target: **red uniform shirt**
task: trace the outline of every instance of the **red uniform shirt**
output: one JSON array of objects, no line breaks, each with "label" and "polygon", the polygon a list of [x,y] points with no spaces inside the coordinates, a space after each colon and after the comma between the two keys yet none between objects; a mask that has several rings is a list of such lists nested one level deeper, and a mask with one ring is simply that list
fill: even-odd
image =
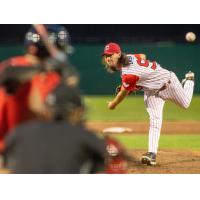
[{"label": "red uniform shirt", "polygon": [[41,74],[35,75],[32,81],[32,90],[36,89],[39,90],[41,97],[42,101],[44,101],[46,97],[49,93],[51,91],[60,83],[60,75],[58,73],[54,72],[49,72],[45,74]]},{"label": "red uniform shirt", "polygon": [[[0,140],[2,140],[7,132],[18,124],[29,119],[33,116],[29,109],[28,108],[28,93],[30,92],[31,84],[30,82],[26,82],[28,83],[21,84],[14,95],[11,95],[7,94],[4,88],[0,88]],[[8,66],[17,67],[15,66],[20,66],[24,67],[31,66],[31,63],[23,56],[19,56],[7,60],[1,63],[0,66],[2,68]]]},{"label": "red uniform shirt", "polygon": [[[60,76],[55,72],[50,72],[46,74],[41,76],[40,75],[36,75],[33,79],[32,81],[27,81],[27,82],[20,85],[20,86],[15,93],[16,94],[11,95],[7,94],[3,87],[1,88],[0,89],[0,142],[4,139],[5,135],[13,128],[19,124],[20,124],[33,118],[34,118],[34,113],[30,110],[29,105],[29,95],[30,97],[32,91],[37,87],[38,90],[41,96],[41,99],[44,100],[46,96],[50,91],[56,87],[60,80]],[[32,63],[28,60],[26,56],[17,56],[19,57],[14,57],[5,61],[0,64],[0,68],[2,68],[7,65],[7,66],[16,67],[16,66],[25,67],[32,66]]]}]

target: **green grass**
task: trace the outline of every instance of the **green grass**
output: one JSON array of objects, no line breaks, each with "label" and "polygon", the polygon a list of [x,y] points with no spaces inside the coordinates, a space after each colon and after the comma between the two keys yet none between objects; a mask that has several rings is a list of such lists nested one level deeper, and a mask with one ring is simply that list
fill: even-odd
[{"label": "green grass", "polygon": [[[190,135],[192,134],[184,135],[174,135],[176,134],[170,135],[163,135],[161,134],[159,145],[159,149],[166,148],[172,149],[191,150],[200,150],[200,135]],[[117,135],[117,133],[114,137],[118,139],[126,148],[131,149],[147,149],[148,135],[138,134],[131,135],[129,134],[121,134]]]},{"label": "green grass", "polygon": [[[88,121],[148,121],[148,114],[146,111],[143,99],[143,96],[138,96],[132,95],[124,100],[115,110],[107,110],[107,101],[111,100],[114,96],[86,96],[85,100],[88,110],[87,117]],[[190,107],[186,110],[180,108],[174,104],[168,101],[165,103],[163,117],[164,115],[164,120],[171,121],[194,121],[192,120],[199,121],[200,119],[200,96],[194,96]],[[159,145],[159,149],[166,148],[177,149],[200,150],[200,135],[193,135],[189,134],[179,135],[172,134],[168,135],[164,134],[161,134]],[[147,149],[148,143],[148,134],[116,134],[115,137],[121,141],[124,146],[129,149]]]},{"label": "green grass", "polygon": [[[85,102],[87,106],[88,111],[87,114],[87,119],[90,121],[148,121],[148,114],[146,111],[143,99],[143,96],[130,95],[132,96],[128,97],[122,102],[118,106],[115,110],[108,110],[107,107],[107,101],[112,100],[113,96],[86,96],[85,98]],[[166,101],[164,108],[164,120],[175,121],[179,121],[183,120],[185,121],[192,120],[196,120],[196,121],[200,120],[200,96],[194,96],[191,104],[189,108],[186,110],[180,108],[174,104],[168,101]]]}]

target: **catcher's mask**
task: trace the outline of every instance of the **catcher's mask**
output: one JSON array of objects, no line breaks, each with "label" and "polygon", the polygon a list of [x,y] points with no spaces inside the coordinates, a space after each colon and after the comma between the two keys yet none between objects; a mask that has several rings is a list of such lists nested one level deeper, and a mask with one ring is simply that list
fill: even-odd
[{"label": "catcher's mask", "polygon": [[[45,29],[46,27],[48,34],[49,32],[49,41],[50,43],[54,43],[57,47],[59,49],[67,53],[68,54],[72,53],[72,47],[70,44],[70,37],[68,32],[64,26],[58,25],[48,24],[50,25],[45,25]],[[37,32],[34,27],[31,27],[27,32],[25,36],[25,46],[34,45],[37,47],[38,47],[38,51],[37,56],[43,58],[49,56],[49,54],[41,39],[40,35]]]}]

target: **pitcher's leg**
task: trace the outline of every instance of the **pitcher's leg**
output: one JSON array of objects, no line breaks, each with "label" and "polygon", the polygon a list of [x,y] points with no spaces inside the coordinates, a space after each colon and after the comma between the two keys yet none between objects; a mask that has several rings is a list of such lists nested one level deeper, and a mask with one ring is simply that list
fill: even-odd
[{"label": "pitcher's leg", "polygon": [[170,80],[171,82],[167,88],[167,89],[160,92],[159,93],[158,95],[162,98],[166,100],[170,100],[179,106],[186,109],[187,108],[188,108],[191,102],[193,94],[194,85],[194,81],[192,80],[186,80],[184,86],[184,88],[182,85],[175,74],[173,73],[171,74],[171,78]]},{"label": "pitcher's leg", "polygon": [[185,92],[185,94],[187,98],[186,108],[189,107],[190,104],[193,96],[194,85],[194,81],[190,80],[187,80],[184,85],[183,88]]},{"label": "pitcher's leg", "polygon": [[158,149],[158,146],[160,135],[162,124],[163,107],[165,102],[162,98],[155,96],[150,96],[146,95],[148,96],[145,99],[145,103],[147,111],[149,115],[150,120],[149,129],[149,137],[148,148],[148,152],[152,152],[156,154]]}]

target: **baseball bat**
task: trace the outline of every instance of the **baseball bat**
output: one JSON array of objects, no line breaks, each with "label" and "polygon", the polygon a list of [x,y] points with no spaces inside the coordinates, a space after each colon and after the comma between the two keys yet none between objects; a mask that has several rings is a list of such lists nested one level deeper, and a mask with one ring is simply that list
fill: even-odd
[{"label": "baseball bat", "polygon": [[38,33],[41,37],[41,39],[43,42],[45,46],[49,52],[52,57],[55,58],[58,52],[58,50],[54,43],[50,43],[49,40],[48,33],[44,25],[42,24],[33,24],[33,26]]},{"label": "baseball bat", "polygon": [[42,41],[43,41],[44,44],[50,54],[51,57],[55,59],[59,62],[61,63],[65,63],[67,62],[67,58],[66,54],[59,50],[54,43],[49,42],[49,35],[47,30],[43,24],[33,24],[33,26],[40,36]]}]

